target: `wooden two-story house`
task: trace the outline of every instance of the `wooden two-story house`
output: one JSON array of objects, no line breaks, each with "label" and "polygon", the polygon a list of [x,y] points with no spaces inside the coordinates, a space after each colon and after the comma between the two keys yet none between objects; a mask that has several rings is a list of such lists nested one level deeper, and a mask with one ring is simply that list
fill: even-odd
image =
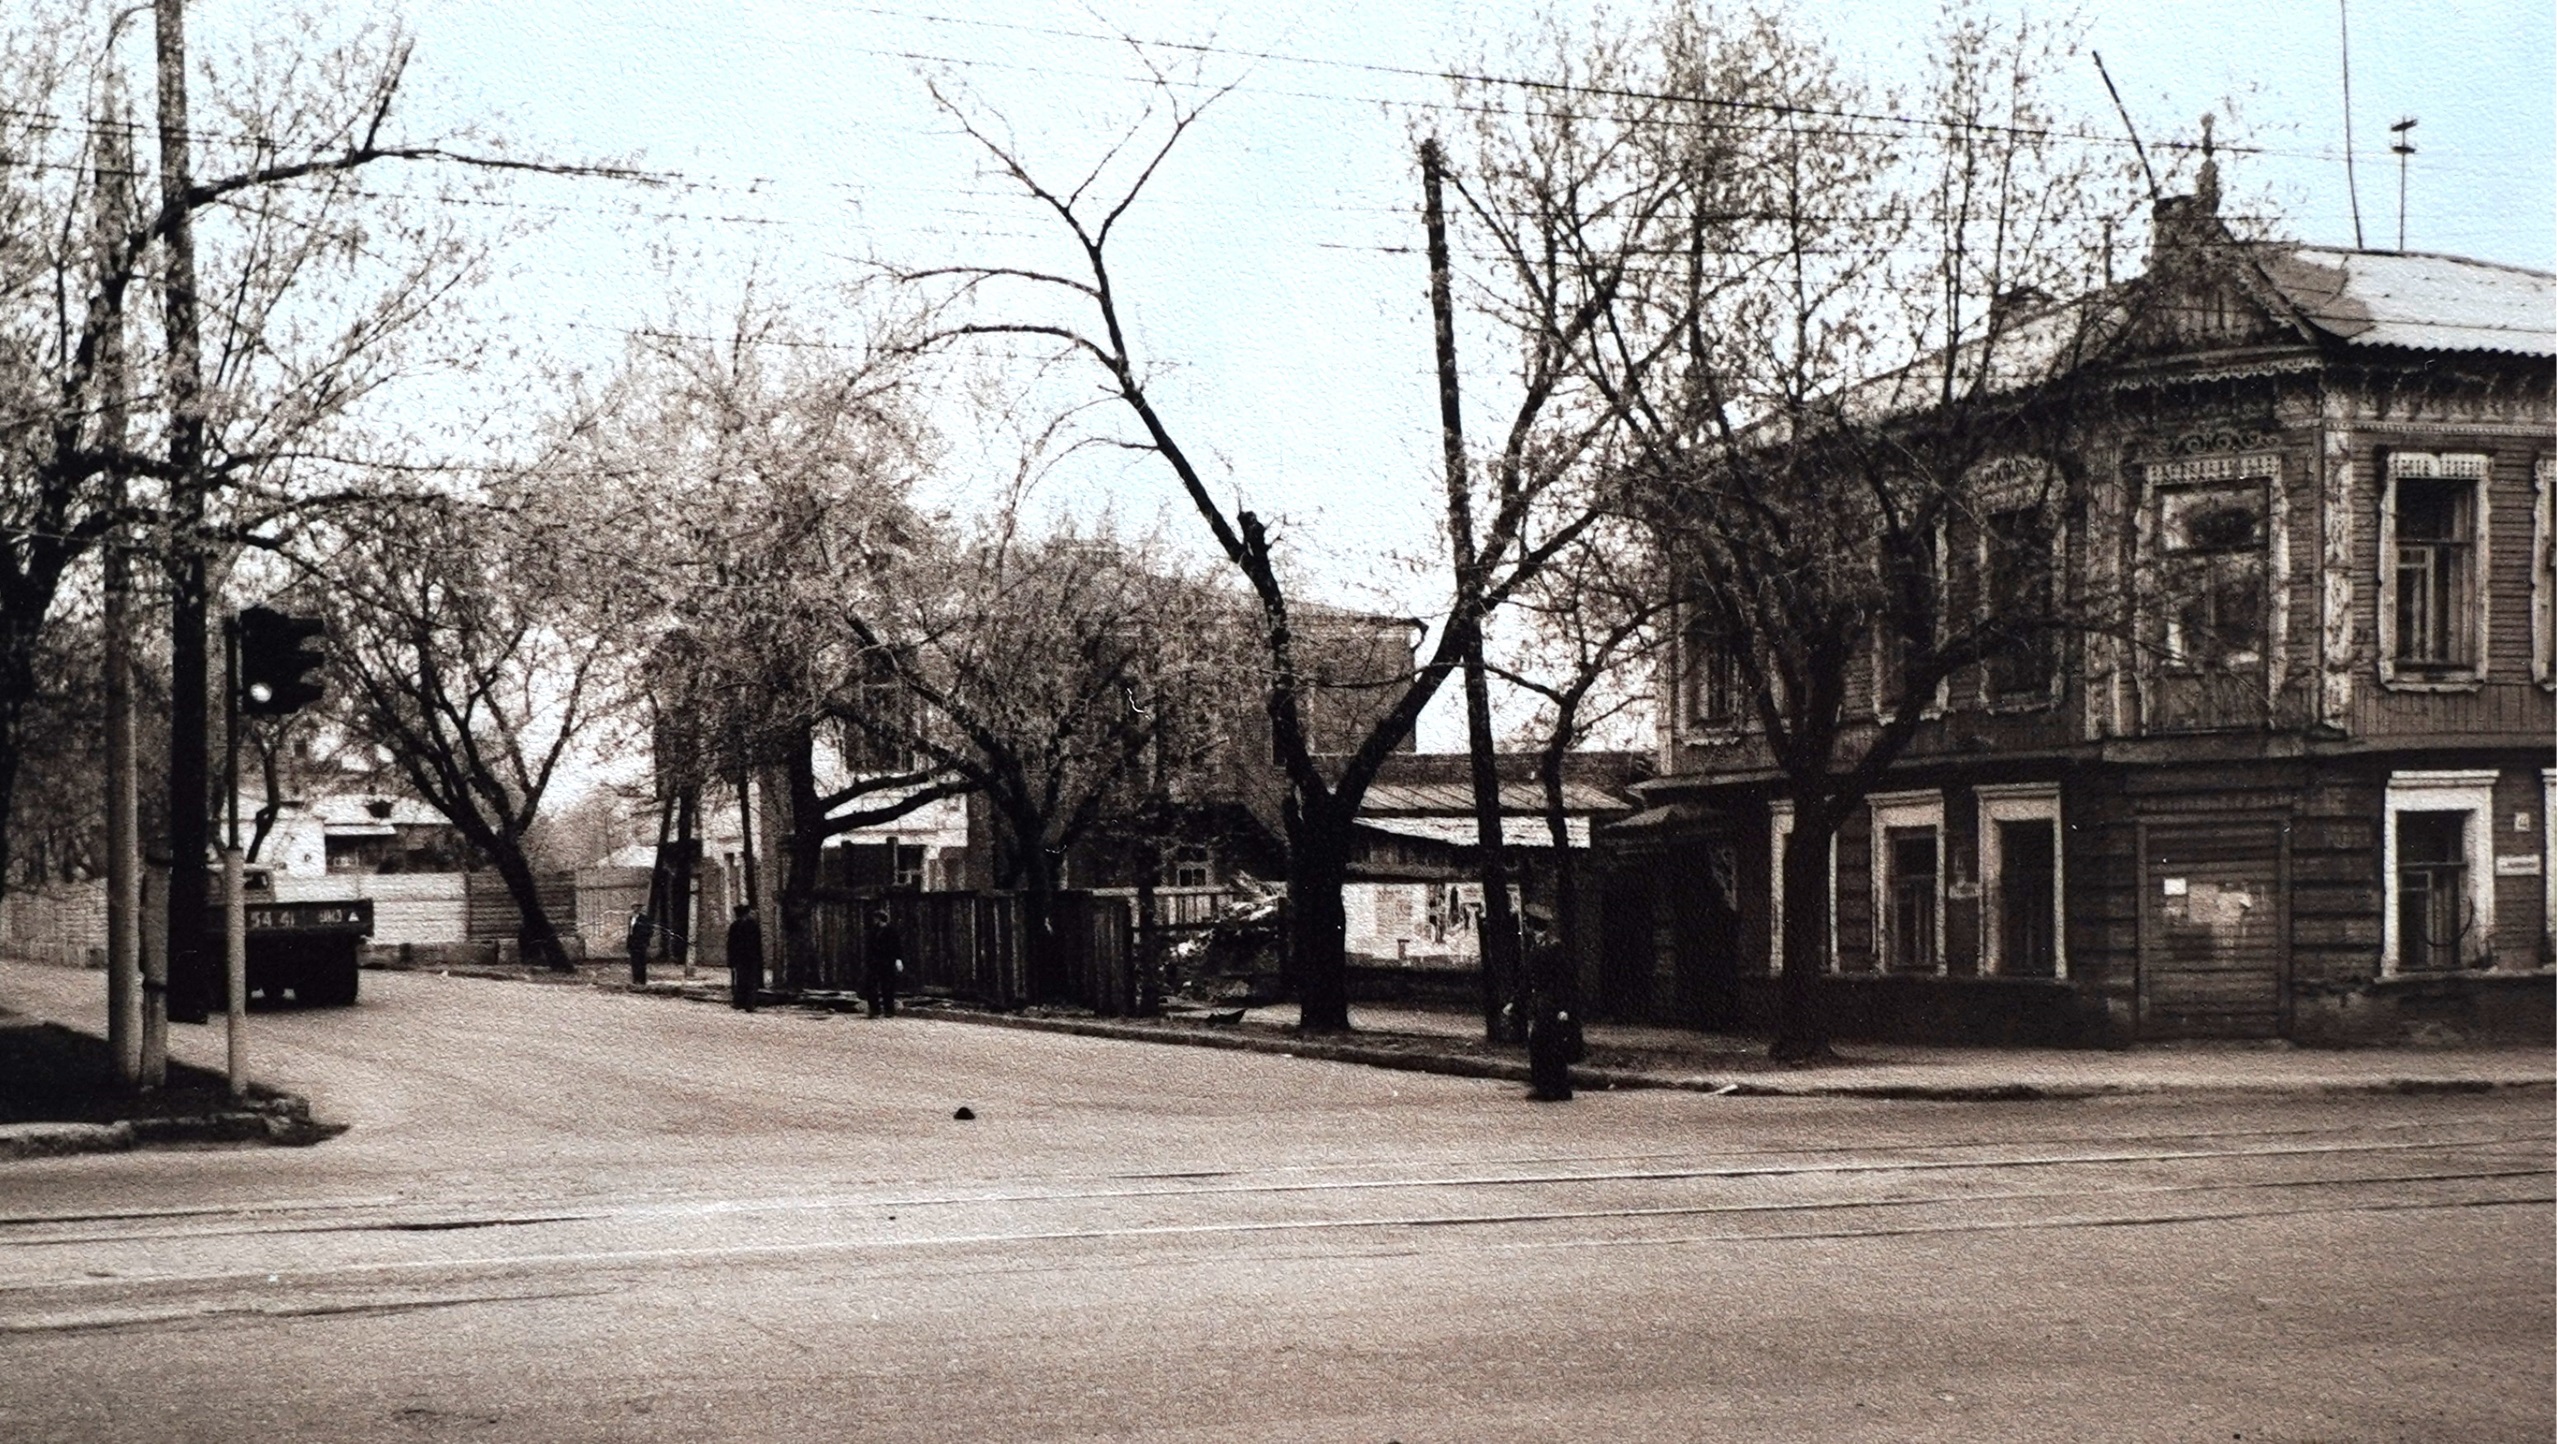
[{"label": "wooden two-story house", "polygon": [[[2163,201],[2149,279],[2177,288],[2171,342],[2115,366],[2102,413],[2067,431],[2066,503],[2047,519],[2055,572],[2076,595],[2121,598],[2118,621],[1953,677],[1885,784],[1843,825],[1834,845],[1827,1012],[1837,1033],[2103,1043],[2187,1035],[2323,1042],[2550,1036],[2557,896],[2557,580],[2551,580],[2557,482],[2557,276],[2454,257],[2231,241],[2202,199]],[[1647,810],[1618,829],[1596,1009],[1718,1026],[1760,1027],[1771,1009],[1781,898],[1774,861],[1791,819],[1784,787],[1696,648],[1666,669],[1656,779],[1641,786]]]}]

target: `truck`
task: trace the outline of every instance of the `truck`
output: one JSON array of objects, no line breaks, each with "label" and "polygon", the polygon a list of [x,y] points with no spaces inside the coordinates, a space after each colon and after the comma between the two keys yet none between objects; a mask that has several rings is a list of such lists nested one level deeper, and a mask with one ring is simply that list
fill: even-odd
[{"label": "truck", "polygon": [[[243,880],[247,992],[275,1005],[287,991],[303,1006],[350,1006],[358,1000],[360,952],[373,930],[373,901],[365,898],[277,901],[268,871],[252,867]],[[214,958],[219,959],[225,921],[218,901],[209,911],[208,923]]]}]

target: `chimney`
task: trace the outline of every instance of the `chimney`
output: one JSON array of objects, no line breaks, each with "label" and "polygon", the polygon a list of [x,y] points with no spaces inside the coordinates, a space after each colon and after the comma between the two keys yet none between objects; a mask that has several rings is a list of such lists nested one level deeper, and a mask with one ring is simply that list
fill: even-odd
[{"label": "chimney", "polygon": [[2220,183],[2213,142],[2213,117],[2206,113],[2202,118],[2202,162],[2197,174],[2192,195],[2160,198],[2154,203],[2150,270],[2166,269],[2175,254],[2231,239],[2219,219]]}]

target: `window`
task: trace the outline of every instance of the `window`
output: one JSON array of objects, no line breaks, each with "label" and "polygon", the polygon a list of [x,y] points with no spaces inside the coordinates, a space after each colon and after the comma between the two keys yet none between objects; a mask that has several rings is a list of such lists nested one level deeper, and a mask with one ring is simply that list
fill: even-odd
[{"label": "window", "polygon": [[1982,973],[2059,979],[2067,977],[2062,907],[2064,874],[2059,791],[2055,784],[1987,784],[1977,788],[1979,831],[1979,875],[1982,904]]},{"label": "window", "polygon": [[[1886,556],[1884,564],[1889,581],[1887,589],[1898,592],[1904,581],[1923,606],[1923,615],[1909,615],[1899,603],[1884,608],[1876,629],[1873,648],[1874,713],[1878,720],[1896,717],[1908,698],[1907,665],[1913,646],[1924,656],[1942,643],[1941,610],[1946,600],[1944,536],[1940,527],[1915,554]],[[1939,713],[1946,704],[1949,678],[1939,676],[1929,695],[1919,703],[1924,713]]]},{"label": "window", "polygon": [[2495,773],[2491,771],[2395,772],[2388,781],[2383,819],[2382,864],[2386,891],[2381,963],[2383,976],[2492,966],[2495,900],[2491,852]]},{"label": "window", "polygon": [[1935,923],[1938,871],[1938,837],[1934,828],[1893,828],[1886,833],[1888,902],[1884,933],[1887,950],[1886,967],[1893,971],[1934,971],[1939,955]]},{"label": "window", "polygon": [[1202,845],[1185,845],[1176,849],[1168,861],[1169,885],[1176,887],[1205,887],[1212,884],[1212,870],[1207,848]]},{"label": "window", "polygon": [[2473,666],[2467,623],[2473,606],[2473,559],[2470,555],[2475,488],[2459,482],[2405,481],[2398,485],[2395,508],[2396,534],[2395,657],[2401,668],[2452,669]]},{"label": "window", "polygon": [[1942,866],[1943,802],[1938,792],[1877,795],[1870,802],[1873,827],[1874,906],[1878,925],[1877,958],[1882,970],[1898,972],[1942,972]]},{"label": "window", "polygon": [[2258,667],[2263,660],[2266,632],[2266,484],[2259,479],[2234,483],[2160,489],[2156,502],[2167,659],[2173,666],[2197,672]]},{"label": "window", "polygon": [[1708,628],[1701,626],[1689,630],[1686,652],[1688,665],[1687,685],[1689,721],[1698,728],[1713,730],[1736,729],[1748,721],[1740,664],[1732,646]]},{"label": "window", "polygon": [[2468,867],[2464,840],[2470,814],[2458,811],[2410,811],[2397,813],[2397,902],[2399,919],[2397,965],[2399,972],[2451,970],[2461,966],[2464,943],[2475,922],[2467,907]]},{"label": "window", "polygon": [[2027,506],[1993,512],[1982,525],[1980,570],[1983,611],[1999,635],[1986,667],[1986,692],[1991,702],[2049,701],[2058,672],[2056,530],[2045,507]]},{"label": "window", "polygon": [[2487,534],[2482,526],[2486,459],[2483,455],[2400,452],[2389,455],[2381,518],[2382,569],[2380,619],[2384,679],[2395,684],[2474,680],[2484,673],[2486,600],[2477,582],[2485,574]]}]

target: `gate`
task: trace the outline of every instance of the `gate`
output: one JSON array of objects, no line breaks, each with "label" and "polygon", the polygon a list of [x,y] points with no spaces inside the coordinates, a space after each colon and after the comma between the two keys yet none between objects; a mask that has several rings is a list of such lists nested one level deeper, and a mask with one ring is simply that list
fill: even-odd
[{"label": "gate", "polygon": [[2283,1003],[2287,958],[2287,824],[2277,819],[2154,822],[2143,829],[2140,925],[2140,1032],[2143,1037],[2275,1037],[2284,1031]]}]

